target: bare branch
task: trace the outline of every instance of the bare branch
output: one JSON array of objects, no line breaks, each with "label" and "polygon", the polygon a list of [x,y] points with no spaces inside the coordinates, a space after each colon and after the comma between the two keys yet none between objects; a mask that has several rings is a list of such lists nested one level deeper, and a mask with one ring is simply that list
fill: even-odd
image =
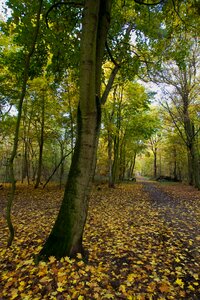
[{"label": "bare branch", "polygon": [[188,143],[183,134],[180,128],[177,123],[176,118],[169,106],[170,105],[166,102],[165,101],[165,105],[161,103],[162,107],[163,107],[168,111],[173,122],[175,126],[178,131],[179,135],[182,139],[186,146],[188,146]]}]

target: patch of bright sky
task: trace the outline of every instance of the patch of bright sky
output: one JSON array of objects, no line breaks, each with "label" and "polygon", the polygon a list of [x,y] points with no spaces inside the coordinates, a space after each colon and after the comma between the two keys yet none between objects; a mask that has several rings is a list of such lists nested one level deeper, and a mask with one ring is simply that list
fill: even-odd
[{"label": "patch of bright sky", "polygon": [[11,14],[11,12],[6,5],[6,0],[0,0],[0,19],[6,20]]}]

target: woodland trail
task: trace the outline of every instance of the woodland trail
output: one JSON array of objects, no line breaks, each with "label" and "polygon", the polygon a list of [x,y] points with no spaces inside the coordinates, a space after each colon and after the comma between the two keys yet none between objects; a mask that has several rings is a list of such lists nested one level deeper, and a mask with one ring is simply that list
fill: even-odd
[{"label": "woodland trail", "polygon": [[156,208],[159,212],[160,216],[163,220],[165,225],[172,230],[177,239],[183,244],[186,250],[186,255],[189,256],[190,260],[196,262],[200,265],[200,221],[200,217],[194,209],[193,205],[189,205],[194,203],[195,199],[186,198],[186,199],[183,198],[184,192],[179,196],[175,194],[173,195],[166,191],[168,189],[162,189],[159,184],[154,184],[151,182],[146,181],[142,183],[143,185],[143,190],[148,193],[152,203],[152,206]]},{"label": "woodland trail", "polygon": [[41,262],[37,267],[34,263],[33,255],[38,253],[50,231],[58,212],[63,193],[58,187],[51,185],[44,190],[18,185],[12,215],[16,233],[15,241],[10,249],[6,248],[6,242],[8,233],[4,215],[6,200],[6,188],[0,192],[0,204],[1,208],[0,217],[0,300],[42,300],[46,299],[59,300],[153,300],[200,300],[200,271],[199,256],[200,237],[199,233],[200,217],[200,193],[190,187],[179,184],[165,184],[146,181],[141,181],[134,183],[125,183],[117,185],[115,189],[110,189],[104,184],[94,185],[91,196],[87,221],[83,240],[85,248],[90,255],[86,264],[79,253],[76,260],[66,257],[60,260],[50,257],[48,262]]}]

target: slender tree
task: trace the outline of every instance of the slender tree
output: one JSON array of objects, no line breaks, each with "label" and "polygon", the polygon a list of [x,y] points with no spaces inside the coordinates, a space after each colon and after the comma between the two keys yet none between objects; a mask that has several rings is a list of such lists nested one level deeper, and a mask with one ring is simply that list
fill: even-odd
[{"label": "slender tree", "polygon": [[9,161],[9,167],[10,173],[11,189],[8,198],[7,204],[7,208],[6,217],[8,226],[10,233],[10,234],[7,245],[10,247],[14,238],[14,229],[11,218],[11,211],[12,205],[14,198],[16,186],[16,183],[14,171],[14,161],[17,154],[18,145],[19,133],[21,119],[22,113],[22,109],[23,103],[26,93],[27,86],[27,82],[29,77],[29,71],[31,59],[34,53],[38,36],[39,32],[40,24],[40,18],[42,7],[42,5],[43,1],[41,0],[39,1],[38,2],[38,8],[36,18],[36,24],[33,30],[32,35],[33,33],[32,43],[29,45],[27,54],[25,56],[25,63],[23,72],[23,76],[20,97],[18,105],[18,112],[16,124],[14,141],[13,146],[12,152]]},{"label": "slender tree", "polygon": [[41,182],[42,166],[43,153],[44,139],[44,135],[45,117],[45,90],[42,90],[41,101],[41,129],[39,141],[39,152],[38,169],[37,176],[35,186],[35,188],[39,188],[38,187]]}]

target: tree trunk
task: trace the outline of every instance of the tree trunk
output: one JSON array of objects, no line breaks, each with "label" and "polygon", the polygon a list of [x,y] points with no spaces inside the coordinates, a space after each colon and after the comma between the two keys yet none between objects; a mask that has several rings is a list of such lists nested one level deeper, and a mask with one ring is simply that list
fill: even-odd
[{"label": "tree trunk", "polygon": [[[61,140],[60,145],[60,153],[61,159],[59,164],[60,168],[59,181],[59,185],[61,190],[63,178],[64,172],[64,158],[63,160],[64,154],[64,146]],[[73,153],[73,150],[72,151]]]},{"label": "tree trunk", "polygon": [[124,178],[125,174],[125,162],[126,164],[125,157],[125,143],[123,142],[123,138],[122,141],[120,143],[120,149],[119,153],[120,151],[119,160],[119,178],[121,182]]},{"label": "tree trunk", "polygon": [[116,136],[114,139],[114,156],[112,168],[112,187],[114,187],[116,182],[119,178],[119,136]]},{"label": "tree trunk", "polygon": [[191,143],[190,153],[191,161],[192,177],[192,183],[196,188],[200,189],[200,181],[199,170],[199,166],[198,155],[197,150],[195,146],[195,142],[193,141],[192,145]]},{"label": "tree trunk", "polygon": [[69,89],[70,89],[68,82],[67,84],[68,85],[67,88],[68,99],[69,105],[69,110],[70,126],[70,137],[71,149],[73,155],[74,141],[74,122],[72,110],[71,97]]},{"label": "tree trunk", "polygon": [[136,159],[137,151],[134,152],[133,161],[131,162],[130,173],[130,177],[134,177],[134,173],[133,175],[135,166]]},{"label": "tree trunk", "polygon": [[43,153],[44,139],[44,133],[45,115],[45,103],[44,90],[43,92],[42,99],[41,116],[41,131],[39,145],[39,153],[38,168],[37,177],[36,181],[35,188],[39,188],[38,187],[41,182],[42,166]]},{"label": "tree trunk", "polygon": [[[87,215],[89,194],[94,173],[96,159],[97,143],[100,126],[100,117],[101,111],[99,103],[100,83],[100,79],[103,54],[108,28],[111,5],[111,1],[101,0],[86,0],[83,16],[83,27],[81,45],[80,80],[80,102],[77,117],[78,121],[77,138],[67,183],[62,204],[57,218],[53,228],[44,246],[39,255],[39,259],[48,257],[52,255],[58,258],[68,255],[73,258],[79,252],[84,255],[82,243],[82,238]],[[102,32],[100,38],[98,33]]]},{"label": "tree trunk", "polygon": [[43,0],[40,0],[37,15],[36,25],[34,34],[33,39],[32,45],[30,45],[30,51],[27,53],[25,62],[24,71],[24,75],[22,84],[21,93],[18,106],[18,112],[16,125],[15,130],[15,134],[12,152],[11,155],[9,162],[10,179],[11,185],[11,189],[8,197],[6,214],[6,218],[10,234],[8,239],[7,246],[11,246],[14,238],[14,229],[11,218],[11,214],[12,204],[14,199],[16,186],[16,183],[14,171],[14,161],[17,154],[18,146],[19,132],[22,113],[23,102],[26,94],[27,83],[28,79],[28,75],[30,63],[31,58],[35,50],[36,43],[39,31],[40,23],[40,15],[41,13]]},{"label": "tree trunk", "polygon": [[173,151],[174,157],[174,161],[173,176],[174,180],[177,181],[178,180],[177,169],[177,156],[176,149],[175,146],[173,150],[175,151]]},{"label": "tree trunk", "polygon": [[157,148],[156,146],[153,152],[154,158],[154,178],[157,178]]},{"label": "tree trunk", "polygon": [[110,130],[108,130],[108,157],[109,173],[109,177],[108,184],[109,188],[113,188],[114,186],[112,178],[112,163],[113,165],[112,156],[112,138]]},{"label": "tree trunk", "polygon": [[24,134],[24,139],[23,152],[22,169],[22,175],[21,182],[23,183],[25,178],[27,178],[27,182],[29,186],[30,181],[29,180],[29,167],[28,150],[28,143],[27,138]]}]

